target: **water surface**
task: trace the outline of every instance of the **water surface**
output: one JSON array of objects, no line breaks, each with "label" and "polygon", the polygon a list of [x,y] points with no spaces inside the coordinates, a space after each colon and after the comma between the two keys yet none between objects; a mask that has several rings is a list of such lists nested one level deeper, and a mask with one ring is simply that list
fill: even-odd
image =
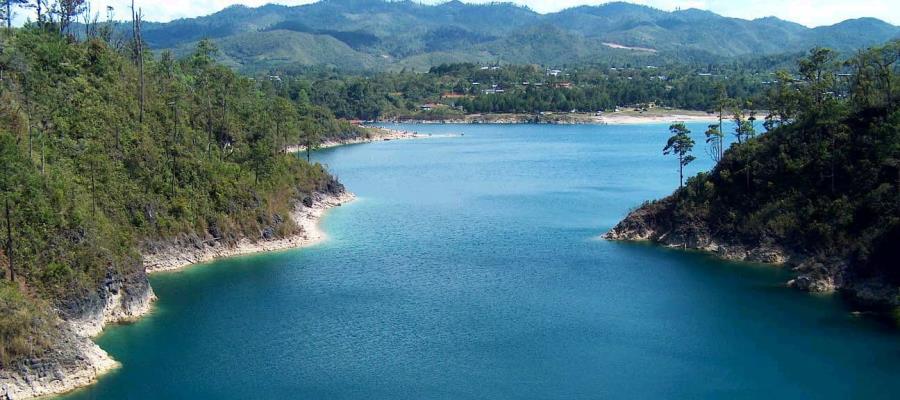
[{"label": "water surface", "polygon": [[[782,287],[790,272],[778,267],[721,262],[700,254],[642,245],[606,242],[596,238],[644,200],[667,195],[678,185],[677,162],[660,154],[667,135],[665,125],[615,126],[433,125],[405,127],[437,135],[429,139],[383,142],[324,150],[315,155],[361,198],[331,212],[323,223],[331,239],[313,248],[230,259],[150,278],[160,300],[153,314],[137,323],[109,329],[98,342],[124,365],[96,385],[70,395],[71,399],[229,398],[240,399],[584,399],[607,398],[896,398],[900,385],[900,334],[870,319],[854,317],[836,297],[806,295]],[[699,147],[698,161],[689,168],[692,173],[712,166]],[[705,130],[704,124],[691,124],[695,133]],[[463,137],[437,137],[447,133],[465,133]]]}]

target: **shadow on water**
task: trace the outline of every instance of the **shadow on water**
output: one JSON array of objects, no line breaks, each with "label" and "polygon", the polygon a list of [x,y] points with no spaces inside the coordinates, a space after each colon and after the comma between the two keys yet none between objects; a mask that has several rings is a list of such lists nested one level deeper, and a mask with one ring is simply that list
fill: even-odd
[{"label": "shadow on water", "polygon": [[705,251],[694,249],[685,249],[662,246],[648,241],[608,241],[597,236],[595,240],[605,242],[612,246],[620,246],[624,251],[640,253],[657,253],[660,260],[680,259],[687,268],[693,268],[705,275],[725,275],[752,282],[758,282],[755,287],[761,295],[779,297],[787,301],[811,303],[813,307],[838,307],[844,311],[831,320],[836,324],[845,325],[849,322],[863,324],[866,328],[876,329],[888,334],[900,334],[900,321],[892,310],[879,309],[860,303],[850,296],[840,292],[828,293],[813,293],[791,288],[786,283],[796,275],[788,264],[781,265],[729,260],[723,259]]}]

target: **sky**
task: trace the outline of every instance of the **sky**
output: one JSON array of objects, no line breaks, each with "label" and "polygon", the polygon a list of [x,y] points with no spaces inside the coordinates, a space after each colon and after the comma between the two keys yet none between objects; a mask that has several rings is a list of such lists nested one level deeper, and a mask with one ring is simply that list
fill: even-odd
[{"label": "sky", "polygon": [[[709,10],[725,16],[751,19],[774,15],[780,18],[812,27],[837,23],[846,19],[864,17],[875,17],[900,26],[900,0],[627,0],[632,3],[642,4],[666,10],[693,8]],[[145,16],[145,21],[165,22],[174,19],[207,15],[234,4],[243,4],[249,6],[258,6],[270,3],[298,5],[311,3],[315,0],[135,0],[138,6],[142,8]],[[511,2],[527,6],[538,12],[546,13],[580,5],[600,5],[608,0],[511,0]],[[99,12],[104,19],[107,6],[113,6],[118,19],[129,18],[129,9],[131,0],[89,0],[94,11]],[[486,3],[492,0],[461,0],[472,3]],[[442,0],[420,0],[424,3],[438,3]],[[20,14],[17,19],[21,23],[26,17]]]}]

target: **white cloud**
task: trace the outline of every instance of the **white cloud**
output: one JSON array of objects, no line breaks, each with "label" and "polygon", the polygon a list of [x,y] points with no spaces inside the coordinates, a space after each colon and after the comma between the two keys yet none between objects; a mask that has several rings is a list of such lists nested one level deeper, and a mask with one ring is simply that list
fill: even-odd
[{"label": "white cloud", "polygon": [[[900,7],[895,0],[860,0],[856,1],[844,0],[630,0],[634,3],[647,5],[666,10],[693,8],[705,9],[727,16],[751,19],[773,15],[808,26],[816,26],[833,24],[849,18],[875,17],[900,26]],[[311,3],[315,0],[136,0],[137,5],[142,8],[147,21],[168,21],[179,18],[200,16],[212,13],[234,4],[242,4],[255,7],[270,3],[298,5]],[[515,3],[529,6],[536,11],[545,13],[585,4],[592,5],[605,3],[607,0],[510,0]],[[91,0],[93,10],[103,15],[107,6],[114,6],[118,19],[128,18],[131,0]],[[464,0],[462,1],[485,3],[495,0]],[[424,3],[436,3],[442,0],[423,0]],[[20,14],[18,21],[24,21],[25,16]]]}]

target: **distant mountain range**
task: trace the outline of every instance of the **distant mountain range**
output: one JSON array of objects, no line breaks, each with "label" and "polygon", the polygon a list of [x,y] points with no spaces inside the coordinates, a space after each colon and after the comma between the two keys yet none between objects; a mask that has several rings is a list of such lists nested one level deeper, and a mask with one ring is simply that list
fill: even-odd
[{"label": "distant mountain range", "polygon": [[178,53],[186,53],[201,38],[214,38],[222,51],[223,61],[239,69],[254,71],[297,65],[325,65],[345,69],[421,69],[447,62],[468,62],[534,63],[548,66],[589,62],[625,62],[629,60],[672,60],[714,63],[727,58],[794,53],[819,45],[845,52],[881,43],[900,37],[900,27],[872,18],[848,20],[831,26],[810,28],[773,17],[750,20],[724,17],[708,11],[693,9],[670,12],[622,2],[577,7],[550,14],[539,14],[527,8],[508,3],[468,4],[456,0],[437,5],[425,5],[407,1],[360,0],[324,0],[317,3],[295,7],[268,5],[256,8],[232,6],[212,15],[163,23],[145,23],[144,37],[154,49],[173,49]]}]

